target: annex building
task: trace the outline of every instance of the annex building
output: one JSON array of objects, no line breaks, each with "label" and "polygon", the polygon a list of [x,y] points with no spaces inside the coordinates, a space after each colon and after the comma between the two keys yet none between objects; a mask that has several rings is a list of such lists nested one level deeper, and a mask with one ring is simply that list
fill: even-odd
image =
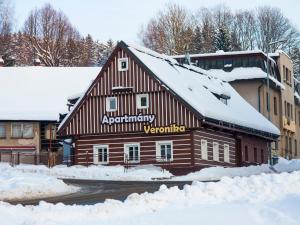
[{"label": "annex building", "polygon": [[268,143],[277,139],[280,134],[278,129],[238,94],[229,83],[218,78],[210,75],[204,70],[197,67],[180,63],[170,57],[163,55],[142,47],[120,41],[99,74],[61,123],[58,129],[59,135],[66,139],[71,139],[74,150],[75,164],[99,164],[114,165],[118,164],[127,165],[152,164],[166,167],[173,172],[181,173],[209,166],[219,165],[233,167],[247,164],[266,163],[268,158]]},{"label": "annex building", "polygon": [[12,157],[17,154],[19,163],[37,163],[34,155],[38,155],[49,152],[56,152],[62,149],[61,139],[57,134],[57,128],[60,121],[60,113],[68,113],[66,106],[66,99],[75,93],[84,92],[86,88],[96,76],[99,72],[101,68],[56,67],[31,66],[29,67],[0,67],[0,81],[1,85],[0,92],[0,161],[12,161]]},{"label": "annex building", "polygon": [[[190,54],[190,63],[205,70],[212,75],[230,83],[235,90],[250,104],[273,123],[281,132],[280,139],[272,144],[273,155],[278,155],[290,159],[300,157],[300,113],[299,82],[294,77],[292,60],[285,52],[278,50],[274,53],[267,54],[259,50],[250,50],[246,51],[238,51],[228,52],[218,51],[214,53],[194,54]],[[181,63],[187,58],[184,54],[172,57]],[[269,90],[267,86],[267,72],[269,72]]]}]

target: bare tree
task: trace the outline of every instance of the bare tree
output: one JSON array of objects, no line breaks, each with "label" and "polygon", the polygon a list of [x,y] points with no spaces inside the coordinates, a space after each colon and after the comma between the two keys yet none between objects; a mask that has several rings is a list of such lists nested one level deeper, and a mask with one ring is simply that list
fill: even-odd
[{"label": "bare tree", "polygon": [[[298,39],[299,39],[299,35],[295,28],[293,27],[288,18],[284,16],[280,9],[266,6],[258,8],[256,13],[257,21],[256,38],[258,48],[264,51],[275,51],[281,44],[283,49],[289,50],[293,45],[297,45]],[[280,43],[269,46],[269,43],[283,39],[287,40],[283,43]]]},{"label": "bare tree", "polygon": [[24,28],[24,32],[30,45],[29,45],[35,56],[39,58],[46,66],[59,66],[63,60],[64,55],[66,50],[66,44],[70,39],[78,36],[73,34],[78,33],[75,28],[71,25],[66,15],[53,9],[51,5],[48,4],[41,8],[42,9],[37,9],[31,12],[25,22]]},{"label": "bare tree", "polygon": [[185,52],[186,46],[191,45],[193,38],[194,25],[192,16],[186,9],[178,5],[172,4],[168,4],[165,11],[160,11],[156,16],[150,20],[146,27],[142,29],[140,33],[143,44],[148,47],[162,53],[171,54],[181,54]]},{"label": "bare tree", "polygon": [[0,57],[2,56],[4,59],[10,56],[10,50],[11,34],[13,22],[13,10],[11,5],[5,0],[0,0]]}]

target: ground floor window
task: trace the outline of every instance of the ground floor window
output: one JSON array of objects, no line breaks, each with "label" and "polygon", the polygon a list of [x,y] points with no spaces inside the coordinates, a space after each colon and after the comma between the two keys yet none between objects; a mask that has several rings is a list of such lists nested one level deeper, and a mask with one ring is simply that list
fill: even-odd
[{"label": "ground floor window", "polygon": [[229,146],[228,144],[224,144],[224,162],[230,163],[230,159]]},{"label": "ground floor window", "polygon": [[173,159],[173,145],[172,141],[160,141],[156,142],[156,156],[158,161],[172,161]]},{"label": "ground floor window", "polygon": [[202,139],[201,142],[201,158],[205,160],[209,159],[208,158],[207,145],[207,140]]},{"label": "ground floor window", "polygon": [[97,145],[93,146],[93,160],[94,164],[108,164],[109,161],[108,156],[109,152],[108,151],[108,145]]},{"label": "ground floor window", "polygon": [[0,123],[0,138],[5,138],[6,136],[6,125],[4,123]]},{"label": "ground floor window", "polygon": [[125,162],[132,163],[139,163],[140,161],[140,144],[138,143],[132,143],[130,144],[124,144],[124,158]]},{"label": "ground floor window", "polygon": [[213,160],[215,161],[219,161],[219,146],[218,142],[213,142]]}]

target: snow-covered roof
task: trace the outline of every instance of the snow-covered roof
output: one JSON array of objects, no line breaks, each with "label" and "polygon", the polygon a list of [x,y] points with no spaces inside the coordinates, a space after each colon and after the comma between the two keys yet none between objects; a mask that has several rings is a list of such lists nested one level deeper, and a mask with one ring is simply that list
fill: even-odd
[{"label": "snow-covered roof", "polygon": [[[205,57],[222,56],[227,56],[242,55],[259,54],[261,54],[267,57],[267,54],[260,50],[251,50],[237,51],[233,51],[225,52],[221,50],[222,51],[217,51],[213,53],[205,53],[193,54],[189,54],[190,57]],[[171,57],[175,59],[185,58],[185,55],[175,55]],[[276,63],[271,57],[269,54],[269,60],[270,60],[275,63]]]},{"label": "snow-covered roof", "polygon": [[[142,47],[135,45],[131,45],[127,43],[129,50],[147,67],[169,88],[179,96],[193,108],[206,118],[217,120],[245,127],[278,135],[280,134],[279,129],[269,121],[253,107],[242,98],[232,87],[229,83],[218,78],[210,75],[206,71],[190,65],[180,65],[177,61],[171,60],[169,56],[162,55]],[[220,95],[225,94],[230,96],[227,105],[220,101],[214,94]]]},{"label": "snow-covered roof", "polygon": [[[233,71],[227,72],[221,69],[211,69],[207,71],[212,75],[212,76],[217,77],[225,81],[229,82],[237,80],[245,80],[262,78],[267,79],[267,73],[262,70],[261,68],[257,67],[238,67],[231,70]],[[275,78],[274,77],[270,75],[269,78],[272,82],[274,82],[276,86],[280,87],[283,91],[285,89],[284,85]]]},{"label": "snow-covered roof", "polygon": [[89,86],[93,79],[97,76],[101,69],[96,67],[0,67],[0,120],[49,120],[54,121],[59,119],[59,113],[66,113],[67,111],[66,102],[67,104],[67,98],[75,93],[83,92]]}]

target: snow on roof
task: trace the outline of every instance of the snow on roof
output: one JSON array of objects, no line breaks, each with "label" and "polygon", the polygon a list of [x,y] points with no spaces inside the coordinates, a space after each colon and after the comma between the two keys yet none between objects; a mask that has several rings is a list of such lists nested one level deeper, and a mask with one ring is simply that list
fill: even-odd
[{"label": "snow on roof", "polygon": [[[222,56],[228,56],[241,55],[258,54],[263,54],[266,58],[267,56],[267,54],[260,50],[253,50],[235,51],[225,52],[221,50],[219,50],[213,53],[204,53],[194,54],[190,54],[190,57],[205,57]],[[175,59],[179,58],[183,58],[186,56],[184,55],[175,55],[171,57]],[[269,54],[269,60],[274,61],[272,62],[277,63],[273,60]]]},{"label": "snow on roof", "polygon": [[[229,82],[237,80],[242,80],[255,79],[262,78],[267,79],[267,73],[262,70],[261,68],[257,67],[238,67],[229,72],[227,72],[221,69],[211,69],[207,71],[213,76],[223,80]],[[274,82],[276,86],[280,87],[283,91],[285,89],[284,85],[275,78],[274,77],[270,75],[269,79]]]},{"label": "snow on roof", "polygon": [[[223,81],[216,77],[210,76],[209,73],[204,74],[205,71],[197,72],[195,67],[187,65],[180,65],[176,62],[170,62],[166,56],[158,54],[159,53],[152,54],[152,51],[136,45],[128,45],[129,50],[145,64],[164,84],[175,92],[179,96],[204,117],[254,129],[278,135],[280,134],[279,130],[261,114],[241,97],[231,86],[228,82]],[[230,95],[227,105],[220,101],[213,93],[224,94]]]},{"label": "snow on roof", "polygon": [[67,98],[72,94],[84,91],[85,89],[100,72],[101,68],[97,67],[0,67],[0,120],[47,120],[56,121],[59,117],[59,113],[66,113],[67,109]]}]

